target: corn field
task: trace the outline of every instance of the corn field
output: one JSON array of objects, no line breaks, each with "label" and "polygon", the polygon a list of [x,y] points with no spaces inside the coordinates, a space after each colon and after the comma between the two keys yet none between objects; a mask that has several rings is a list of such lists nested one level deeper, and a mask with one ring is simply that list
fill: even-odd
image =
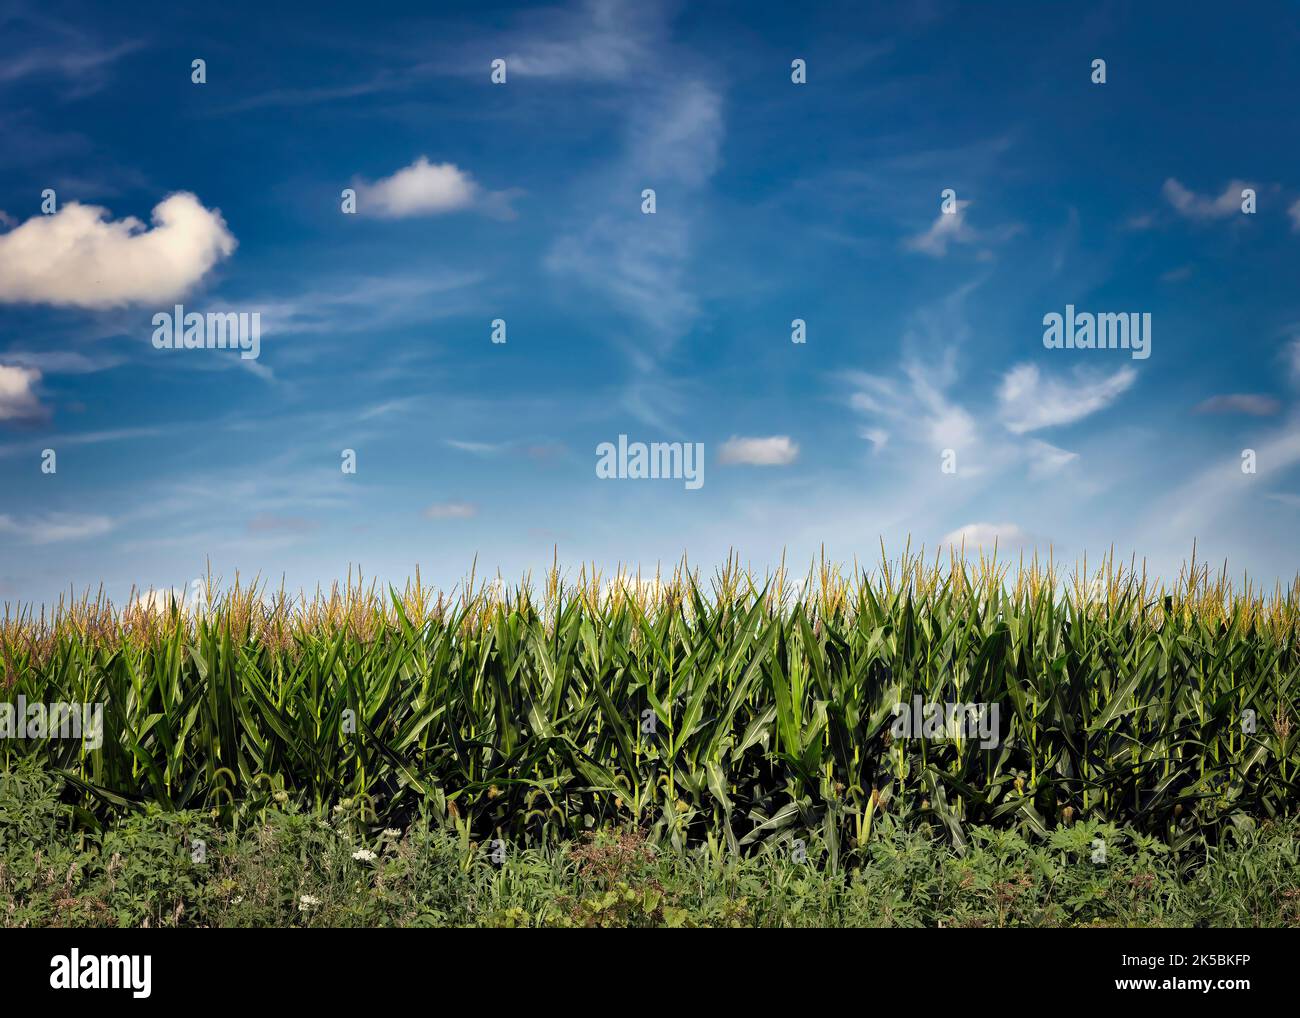
[{"label": "corn field", "polygon": [[[117,610],[102,596],[64,602],[51,615],[7,607],[0,638],[5,675],[0,703],[102,703],[102,740],[0,738],[0,766],[31,755],[69,780],[82,822],[93,828],[124,809],[207,809],[232,819],[286,801],[318,811],[360,803],[372,823],[398,825],[424,809],[472,838],[537,843],[612,823],[637,823],[659,841],[737,853],[779,839],[813,838],[834,865],[863,848],[881,815],[932,828],[960,849],[972,824],[1014,828],[1038,835],[1085,818],[1126,823],[1177,846],[1217,841],[1226,827],[1294,813],[1297,792],[1300,582],[1262,594],[1192,561],[1169,587],[1112,558],[1061,575],[1053,564],[903,558],[862,570],[818,563],[798,582],[783,568],[759,577],[731,561],[704,580],[684,564],[668,575],[603,577],[589,568],[567,583],[557,568],[535,589],[468,579],[449,596],[423,587],[418,575],[401,591],[350,578],[343,586],[298,597],[239,582],[222,592],[212,580],[199,606],[140,598]],[[996,704],[995,746],[952,730],[930,738],[895,731],[896,704]]]}]

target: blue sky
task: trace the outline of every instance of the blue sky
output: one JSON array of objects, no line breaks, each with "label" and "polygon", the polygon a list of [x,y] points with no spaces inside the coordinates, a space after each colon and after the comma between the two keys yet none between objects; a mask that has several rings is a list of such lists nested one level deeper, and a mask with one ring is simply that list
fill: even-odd
[{"label": "blue sky", "polygon": [[[558,557],[563,564],[717,563],[732,549],[757,568],[825,553],[842,561],[965,538],[1074,558],[1113,548],[1171,574],[1191,552],[1270,583],[1295,576],[1300,498],[1300,138],[1295,110],[1300,34],[1293,4],[954,4],[864,5],[573,3],[543,6],[315,3],[304,13],[236,2],[187,13],[174,6],[0,3],[0,598],[44,602],[71,588],[184,587],[205,568],[312,587],[360,566],[370,576],[455,583],[472,561],[511,580]],[[187,310],[261,313],[261,352],[154,349],[152,316],[180,302]],[[596,446],[618,439],[704,443],[705,484],[596,477]],[[1151,314],[1151,352],[1045,349],[1043,317],[1066,308]],[[357,214],[340,210],[345,187],[358,192]],[[790,342],[794,318],[807,321],[807,343]],[[356,474],[341,472],[342,449],[356,450]],[[507,342],[491,343],[492,320],[506,320]],[[643,189],[656,190],[656,214],[641,213]],[[492,60],[506,60],[506,83],[490,81]],[[943,189],[956,192],[957,212],[940,212]],[[806,84],[791,82],[794,59],[806,60]],[[192,60],[206,61],[206,83],[192,83]]]}]

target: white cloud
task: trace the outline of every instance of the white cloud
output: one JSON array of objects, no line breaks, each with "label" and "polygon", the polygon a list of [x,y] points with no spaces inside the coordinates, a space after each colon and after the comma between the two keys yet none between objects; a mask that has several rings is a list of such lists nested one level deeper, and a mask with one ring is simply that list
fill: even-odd
[{"label": "white cloud", "polygon": [[31,544],[45,544],[100,536],[109,532],[113,525],[111,520],[106,516],[57,513],[52,513],[48,516],[18,520],[8,515],[0,515],[0,532],[12,534]]},{"label": "white cloud", "polygon": [[470,293],[482,280],[482,275],[450,269],[412,266],[401,271],[347,278],[337,277],[323,280],[315,287],[287,297],[266,299],[253,302],[248,309],[262,314],[263,332],[283,336],[291,334],[314,333],[325,336],[346,332],[373,331],[377,328],[467,313],[474,307]]},{"label": "white cloud", "polygon": [[667,91],[659,102],[639,107],[629,123],[629,151],[630,173],[638,180],[669,180],[685,187],[701,187],[717,171],[724,129],[721,96],[715,87],[702,80],[687,80]]},{"label": "white cloud", "polygon": [[1205,414],[1239,413],[1254,416],[1273,416],[1281,410],[1279,401],[1271,397],[1258,394],[1227,394],[1213,396],[1203,401],[1194,408],[1196,413]]},{"label": "white cloud", "polygon": [[[601,170],[576,182],[572,230],[559,236],[545,254],[544,267],[558,279],[573,281],[580,289],[597,295],[628,320],[628,327],[612,330],[611,337],[632,367],[620,398],[622,410],[658,430],[670,429],[684,402],[681,392],[686,382],[664,363],[701,313],[696,290],[699,273],[692,270],[693,238],[700,224],[707,222],[708,206],[700,196],[718,167],[724,127],[722,95],[711,83],[698,79],[677,80],[681,69],[674,64],[672,72],[652,76],[653,87],[629,102],[625,120],[626,142],[619,156]],[[641,214],[641,193],[647,186],[657,189],[658,207],[655,215]]]},{"label": "white cloud", "polygon": [[999,393],[1000,411],[1003,422],[1010,431],[1019,434],[1047,427],[1074,422],[1107,406],[1132,385],[1136,378],[1136,371],[1131,367],[1125,367],[1104,378],[1091,378],[1079,371],[1069,381],[1043,377],[1037,365],[1023,364],[1013,368],[1004,376]]},{"label": "white cloud", "polygon": [[1196,220],[1208,220],[1226,218],[1241,211],[1242,190],[1251,186],[1246,182],[1234,179],[1227,184],[1222,194],[1215,198],[1199,195],[1189,190],[1174,178],[1168,178],[1163,185],[1163,195],[1181,216]]},{"label": "white cloud", "polygon": [[[595,196],[589,207],[590,221],[582,228],[559,237],[546,254],[545,267],[553,273],[572,277],[607,296],[612,303],[642,324],[651,335],[628,345],[628,353],[641,374],[651,374],[661,356],[669,352],[699,314],[699,303],[692,287],[693,275],[689,270],[694,224],[700,210],[694,197],[716,171],[724,128],[721,96],[710,84],[694,80],[676,84],[662,94],[646,97],[629,116],[625,152],[602,178],[587,182],[583,190]],[[656,187],[659,206],[654,217],[641,214],[641,193],[644,187]],[[668,188],[674,196],[670,204],[664,200]]]},{"label": "white cloud", "polygon": [[477,516],[478,508],[475,504],[460,502],[446,502],[432,504],[424,510],[424,516],[429,519],[469,519]]},{"label": "white cloud", "polygon": [[69,201],[54,215],[37,215],[0,237],[0,302],[45,304],[100,309],[175,300],[190,290],[222,259],[233,253],[237,243],[218,211],[205,208],[193,194],[178,191],[153,208],[151,229],[132,216],[112,222],[106,209]]},{"label": "white cloud", "polygon": [[70,445],[81,446],[156,437],[162,432],[156,428],[127,428],[121,429],[50,435],[34,440],[10,443],[0,445],[0,459],[39,454],[46,448],[60,449]]},{"label": "white cloud", "polygon": [[35,387],[41,378],[41,372],[33,368],[0,364],[0,421],[33,418],[43,416],[44,411],[35,392]]},{"label": "white cloud", "polygon": [[1286,353],[1289,360],[1289,367],[1292,381],[1296,384],[1300,386],[1300,338],[1296,338],[1291,341],[1286,349]]},{"label": "white cloud", "polygon": [[143,43],[132,41],[105,48],[87,43],[76,45],[64,39],[59,45],[37,49],[28,49],[23,54],[0,65],[0,82],[12,82],[27,77],[57,76],[73,79],[82,85],[83,93],[93,91],[93,86],[98,85],[101,74],[107,67],[121,58],[141,48]]},{"label": "white cloud", "polygon": [[1030,466],[1030,475],[1038,478],[1053,475],[1078,458],[1078,454],[1038,440],[1030,440],[1027,450]]},{"label": "white cloud", "polygon": [[400,218],[449,213],[474,207],[504,215],[511,215],[505,195],[486,192],[467,173],[451,163],[430,163],[426,156],[421,155],[410,165],[399,170],[390,176],[371,183],[358,180],[356,187],[358,194],[358,211],[363,214],[373,213],[384,218]]},{"label": "white cloud", "polygon": [[1300,232],[1300,198],[1288,208],[1287,213],[1291,220],[1293,232]]},{"label": "white cloud", "polygon": [[1019,547],[1034,544],[1033,539],[1015,523],[992,523],[978,522],[966,525],[945,535],[940,543],[971,549],[982,548],[992,550],[995,545],[1000,549]]},{"label": "white cloud", "polygon": [[1240,503],[1255,498],[1256,478],[1270,484],[1283,480],[1290,469],[1300,462],[1300,428],[1295,421],[1290,421],[1271,436],[1260,436],[1250,442],[1256,453],[1257,474],[1243,474],[1240,454],[1232,453],[1216,461],[1156,502],[1149,503],[1148,531],[1154,544],[1159,535],[1177,535],[1189,538],[1205,533],[1211,526],[1226,519],[1240,518]]},{"label": "white cloud", "polygon": [[457,450],[477,455],[494,455],[504,451],[508,446],[504,443],[492,443],[452,439],[445,439],[444,444]]},{"label": "white cloud", "polygon": [[[882,418],[892,424],[894,433],[917,440],[933,450],[954,449],[960,451],[969,448],[978,442],[978,427],[972,415],[961,406],[950,401],[945,391],[955,376],[950,352],[943,363],[922,365],[919,361],[909,361],[903,368],[910,386],[905,388],[880,377],[860,372],[849,372],[848,377],[857,388],[850,398],[852,408],[873,417]],[[882,446],[864,432],[863,437],[872,440],[878,451]]]},{"label": "white cloud", "polygon": [[[619,80],[652,61],[664,33],[663,16],[658,6],[629,3],[624,0],[587,0],[570,8],[537,12],[530,17],[531,25],[516,35],[505,55],[507,74],[544,78],[590,80]],[[475,63],[474,73],[481,73],[481,65]]]},{"label": "white cloud", "polygon": [[941,212],[927,230],[922,233],[906,239],[903,246],[908,250],[924,253],[936,258],[945,257],[949,243],[974,243],[977,239],[977,233],[965,222],[965,209],[971,202],[958,200],[954,204],[956,210],[950,213]]},{"label": "white cloud", "polygon": [[124,363],[126,358],[118,354],[100,353],[87,354],[70,350],[49,350],[45,351],[23,350],[9,350],[1,354],[5,360],[13,364],[35,369],[43,374],[90,374],[111,369]]},{"label": "white cloud", "polygon": [[860,431],[860,436],[871,443],[873,454],[878,453],[887,445],[889,437],[889,433],[883,429],[877,428],[865,428]]},{"label": "white cloud", "polygon": [[719,457],[719,463],[733,465],[785,466],[794,462],[797,458],[800,447],[787,436],[772,436],[770,437],[732,437],[723,443]]}]

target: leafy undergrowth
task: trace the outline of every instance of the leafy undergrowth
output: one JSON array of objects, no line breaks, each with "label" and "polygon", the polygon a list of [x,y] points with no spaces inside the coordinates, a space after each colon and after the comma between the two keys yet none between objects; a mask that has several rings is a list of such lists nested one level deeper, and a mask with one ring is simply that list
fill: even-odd
[{"label": "leafy undergrowth", "polygon": [[79,829],[57,779],[32,766],[0,774],[0,927],[493,926],[497,927],[1092,926],[1300,926],[1300,823],[1265,823],[1201,854],[1175,853],[1158,840],[1101,823],[1081,822],[1031,844],[1014,832],[975,828],[964,854],[930,831],[883,822],[874,829],[864,865],[835,869],[824,846],[814,841],[768,845],[748,858],[722,851],[657,848],[637,829],[607,829],[549,848],[518,848],[505,841],[474,843],[447,827],[421,819],[404,830],[370,828],[346,799],[325,815],[272,808],[237,829],[219,827],[210,812],[152,810],[129,815],[99,834]]}]

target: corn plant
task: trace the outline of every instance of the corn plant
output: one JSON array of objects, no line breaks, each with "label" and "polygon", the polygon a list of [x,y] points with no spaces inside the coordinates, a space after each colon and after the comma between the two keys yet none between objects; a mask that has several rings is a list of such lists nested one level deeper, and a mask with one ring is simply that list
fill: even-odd
[{"label": "corn plant", "polygon": [[[0,768],[31,755],[67,780],[81,823],[94,827],[121,810],[207,808],[235,818],[289,802],[324,813],[342,803],[375,824],[395,826],[426,810],[472,841],[499,838],[540,844],[613,822],[638,822],[657,841],[733,852],[813,834],[833,867],[864,848],[880,815],[934,829],[962,849],[971,824],[999,826],[1039,837],[1082,820],[1124,823],[1180,846],[1296,811],[1300,582],[1265,596],[1193,563],[1168,587],[1113,561],[1063,577],[1051,563],[904,557],[866,570],[818,564],[797,584],[782,567],[760,578],[729,561],[707,581],[684,564],[666,577],[548,573],[542,592],[469,578],[452,596],[425,589],[418,576],[401,591],[355,582],[298,597],[238,583],[223,593],[212,583],[200,608],[148,597],[117,610],[102,596],[59,605],[51,614],[7,608],[1,632],[0,729],[19,703],[102,703],[101,739],[0,738]],[[1000,721],[991,745],[958,729],[922,736],[895,728],[898,704],[996,704]]]}]

